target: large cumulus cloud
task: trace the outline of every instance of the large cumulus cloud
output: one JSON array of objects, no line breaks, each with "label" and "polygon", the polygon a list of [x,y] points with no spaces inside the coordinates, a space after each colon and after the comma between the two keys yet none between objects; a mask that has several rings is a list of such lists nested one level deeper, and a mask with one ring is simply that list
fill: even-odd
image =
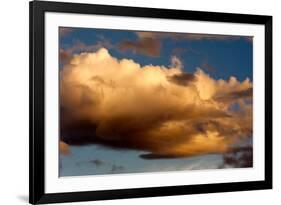
[{"label": "large cumulus cloud", "polygon": [[[147,159],[183,157],[213,153],[226,153],[232,145],[252,135],[252,84],[248,78],[241,82],[233,76],[228,80],[215,80],[198,67],[196,73],[187,73],[183,71],[181,62],[172,62],[170,67],[151,65],[142,66],[130,59],[119,60],[110,55],[107,49],[103,48],[94,53],[82,53],[73,57],[60,72],[60,120],[62,140],[68,144],[83,144],[96,143],[116,148],[142,150],[148,152],[140,157]],[[175,58],[171,61],[179,60]]]}]

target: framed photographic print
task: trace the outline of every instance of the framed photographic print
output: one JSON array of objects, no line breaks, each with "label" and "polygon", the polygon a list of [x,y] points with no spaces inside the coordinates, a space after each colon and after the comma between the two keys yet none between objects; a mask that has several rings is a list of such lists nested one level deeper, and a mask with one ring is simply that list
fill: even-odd
[{"label": "framed photographic print", "polygon": [[272,189],[272,16],[145,8],[34,1],[30,3],[30,203],[34,204],[174,195],[265,189]]}]

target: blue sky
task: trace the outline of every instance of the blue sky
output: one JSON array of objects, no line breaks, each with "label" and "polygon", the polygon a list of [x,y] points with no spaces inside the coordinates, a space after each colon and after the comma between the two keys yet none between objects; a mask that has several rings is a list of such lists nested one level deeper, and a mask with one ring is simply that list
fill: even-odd
[{"label": "blue sky", "polygon": [[[183,34],[143,32],[86,28],[62,28],[59,34],[60,60],[59,69],[63,70],[64,66],[68,64],[73,55],[85,52],[89,53],[95,52],[103,46],[109,51],[110,55],[118,59],[131,59],[142,66],[147,65],[162,65],[166,67],[171,66],[171,58],[176,57],[183,64],[182,68],[184,73],[194,73],[198,67],[201,69],[215,80],[222,79],[227,81],[231,76],[235,76],[239,82],[249,78],[252,82],[253,62],[253,42],[251,37],[239,36],[225,36],[202,34]],[[199,169],[208,169],[221,168],[225,160],[224,155],[218,153],[176,158],[146,159],[140,157],[140,155],[148,153],[144,150],[115,148],[104,144],[96,143],[86,143],[86,145],[74,144],[68,143],[69,150],[68,154],[60,154],[60,176],[92,175],[99,174],[111,174],[159,171],[173,171]]]},{"label": "blue sky", "polygon": [[[120,52],[115,46],[109,47],[109,50],[112,55],[120,59],[125,58],[133,59],[142,65],[146,65],[150,64],[157,65],[170,65],[170,59],[176,49],[179,50],[176,54],[184,64],[184,69],[188,72],[193,72],[198,67],[202,66],[203,64],[207,64],[214,68],[214,71],[208,74],[217,79],[221,78],[224,79],[228,79],[230,75],[235,75],[239,80],[243,80],[248,77],[248,78],[252,79],[252,71],[253,63],[252,59],[253,53],[253,47],[252,42],[245,37],[234,39],[224,39],[226,40],[212,39],[195,40],[189,39],[173,39],[169,38],[161,39],[162,43],[161,52],[160,56],[154,57],[155,56],[137,54],[128,50],[124,52]],[[134,41],[138,38],[135,32],[130,31],[114,30],[84,28],[82,29],[74,29],[71,33],[64,35],[60,38],[60,48],[66,49],[74,46],[78,42],[84,43],[86,45],[93,45],[105,39],[113,45],[120,43],[121,41],[128,40]]]},{"label": "blue sky", "polygon": [[[60,176],[75,176],[99,174],[100,175],[109,174],[132,173],[150,172],[173,171],[195,170],[202,169],[212,169],[216,168],[222,164],[223,162],[221,155],[216,154],[176,159],[147,160],[142,159],[138,156],[143,152],[132,150],[116,150],[110,149],[96,145],[91,145],[89,146],[84,146],[80,147],[76,146],[70,146],[71,153],[68,155],[62,155],[60,159],[61,159],[62,167],[60,170]],[[98,161],[101,163],[94,163]]]}]

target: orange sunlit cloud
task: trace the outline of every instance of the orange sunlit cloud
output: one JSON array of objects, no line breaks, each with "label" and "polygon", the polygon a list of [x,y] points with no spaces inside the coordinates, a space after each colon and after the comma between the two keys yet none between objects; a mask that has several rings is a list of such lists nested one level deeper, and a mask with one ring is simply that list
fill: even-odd
[{"label": "orange sunlit cloud", "polygon": [[[147,152],[142,158],[182,157],[214,153],[223,153],[229,150],[231,146],[241,139],[246,138],[252,135],[252,84],[248,78],[241,82],[233,76],[227,81],[223,80],[216,80],[199,68],[193,73],[184,72],[180,60],[175,57],[171,58],[171,67],[152,65],[142,66],[130,59],[119,60],[110,55],[107,49],[101,48],[95,53],[83,53],[76,55],[65,65],[60,74],[61,130],[66,134],[63,140],[69,144],[74,143],[97,143],[117,148],[125,148],[143,150]],[[238,110],[231,109],[234,104],[240,105]]]},{"label": "orange sunlit cloud", "polygon": [[60,153],[64,155],[68,155],[70,153],[69,146],[69,145],[62,141],[60,141],[59,144],[59,149]]}]

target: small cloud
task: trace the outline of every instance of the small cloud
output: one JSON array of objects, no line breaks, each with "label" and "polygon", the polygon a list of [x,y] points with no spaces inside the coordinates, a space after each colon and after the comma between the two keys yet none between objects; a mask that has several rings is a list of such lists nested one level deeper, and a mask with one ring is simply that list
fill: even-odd
[{"label": "small cloud", "polygon": [[110,171],[112,173],[120,172],[124,170],[124,166],[120,165],[117,165],[113,164]]},{"label": "small cloud", "polygon": [[76,41],[73,46],[66,50],[69,52],[73,54],[76,53],[78,54],[84,52],[95,52],[100,49],[102,48],[106,48],[108,49],[112,47],[110,41],[104,38],[100,40],[96,42],[98,43],[92,44],[86,44],[80,41]]},{"label": "small cloud", "polygon": [[210,34],[195,34],[189,33],[191,34],[187,34],[183,35],[183,38],[189,40],[218,40],[216,41],[223,40],[239,40],[240,38],[240,36],[226,35]]},{"label": "small cloud", "polygon": [[69,27],[59,27],[59,33],[60,37],[64,36],[74,31],[74,29]]},{"label": "small cloud", "polygon": [[250,39],[252,37],[244,36],[229,35],[215,34],[210,34],[190,33],[182,33],[162,32],[144,32],[140,31],[142,32],[136,32],[137,36],[140,38],[155,38],[153,39],[159,38],[157,39],[162,38],[160,39],[168,38],[174,40],[190,40],[194,41],[205,40],[214,40],[218,41],[225,40],[238,40],[242,38],[248,38]]},{"label": "small cloud", "polygon": [[70,51],[62,49],[60,49],[59,52],[59,58],[60,64],[65,64],[69,62],[69,61],[72,57],[72,53]]},{"label": "small cloud", "polygon": [[97,159],[93,159],[95,160],[84,161],[80,161],[75,163],[76,166],[81,167],[83,165],[89,164],[90,163],[97,167],[99,167],[106,164],[103,160]]},{"label": "small cloud", "polygon": [[248,89],[241,90],[237,90],[226,93],[225,93],[221,95],[216,96],[215,99],[218,101],[230,102],[238,99],[243,99],[252,98],[253,94],[253,90],[252,88],[248,88]]},{"label": "small cloud", "polygon": [[67,155],[70,153],[69,146],[69,145],[62,141],[60,141],[59,144],[59,148],[60,154]]},{"label": "small cloud", "polygon": [[194,74],[190,73],[179,73],[181,74],[177,74],[170,76],[168,76],[168,80],[171,82],[182,86],[186,86],[190,84],[190,83],[195,81],[196,80],[196,76]]},{"label": "small cloud", "polygon": [[216,71],[217,69],[213,66],[206,62],[205,62],[201,64],[200,67],[201,68],[205,71],[211,73]]},{"label": "small cloud", "polygon": [[131,50],[132,52],[149,56],[156,57],[160,55],[161,44],[159,40],[154,38],[144,37],[146,38],[140,38],[134,41],[128,40],[122,41],[118,46],[121,51]]},{"label": "small cloud", "polygon": [[181,60],[176,56],[172,56],[171,59],[171,63],[170,67],[175,68],[181,69],[183,66],[183,64]]},{"label": "small cloud", "polygon": [[240,147],[234,147],[228,152],[223,155],[223,163],[220,168],[232,167],[237,168],[242,168],[253,167],[253,147],[251,146],[244,146]]},{"label": "small cloud", "polygon": [[158,154],[149,153],[145,154],[141,154],[139,157],[143,159],[151,160],[156,159],[171,159],[178,158],[180,157],[176,155],[172,155]]},{"label": "small cloud", "polygon": [[105,164],[106,163],[102,160],[98,159],[96,159],[88,161],[93,164],[97,167],[99,167]]}]

